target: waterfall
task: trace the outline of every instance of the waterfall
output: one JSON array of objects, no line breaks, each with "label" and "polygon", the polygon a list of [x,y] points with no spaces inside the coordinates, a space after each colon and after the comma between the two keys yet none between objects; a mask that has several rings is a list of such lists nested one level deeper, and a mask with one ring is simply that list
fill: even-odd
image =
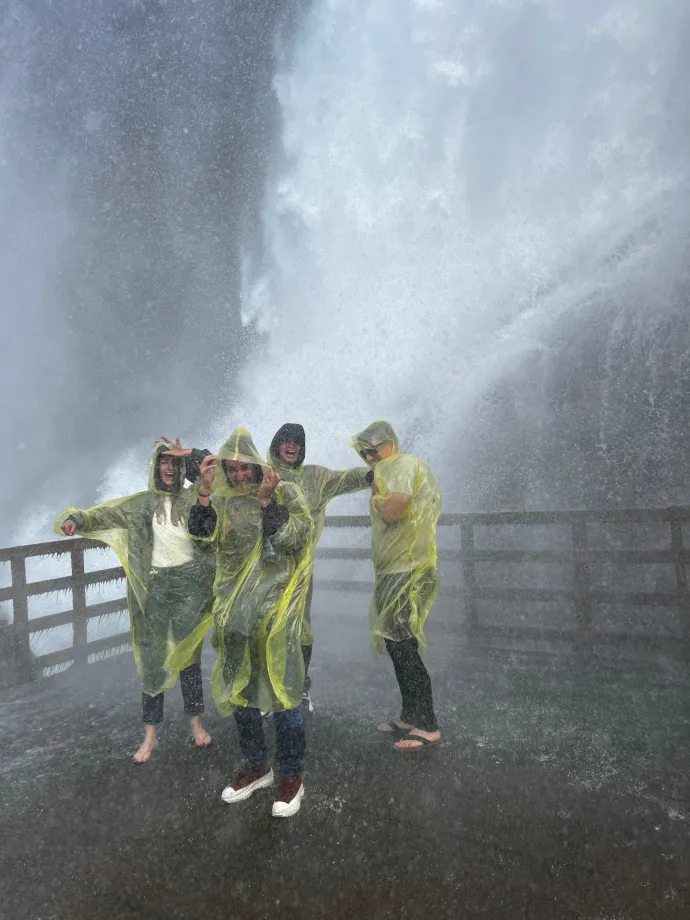
[{"label": "waterfall", "polygon": [[243,302],[243,319],[264,329],[268,342],[242,375],[243,396],[216,428],[216,441],[238,420],[252,427],[264,443],[284,421],[300,421],[307,427],[311,459],[332,464],[356,463],[346,438],[376,417],[390,417],[406,443],[437,467],[445,491],[457,508],[683,501],[685,393],[690,380],[688,302],[690,14],[682,2],[586,0],[315,0],[275,81],[282,117],[281,149],[266,191],[263,214],[264,258],[252,264]]}]

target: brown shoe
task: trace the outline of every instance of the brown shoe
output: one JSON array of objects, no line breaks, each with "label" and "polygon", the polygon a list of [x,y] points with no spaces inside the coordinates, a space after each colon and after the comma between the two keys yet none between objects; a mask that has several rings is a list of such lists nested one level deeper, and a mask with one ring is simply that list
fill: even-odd
[{"label": "brown shoe", "polygon": [[227,803],[232,803],[247,800],[256,790],[273,785],[274,776],[272,768],[265,764],[260,766],[246,766],[241,769],[233,783],[225,788],[222,793],[222,800]]},{"label": "brown shoe", "polygon": [[275,817],[288,817],[293,815],[301,808],[301,801],[304,795],[304,788],[301,777],[296,777],[281,780],[279,791],[272,809],[272,815]]}]

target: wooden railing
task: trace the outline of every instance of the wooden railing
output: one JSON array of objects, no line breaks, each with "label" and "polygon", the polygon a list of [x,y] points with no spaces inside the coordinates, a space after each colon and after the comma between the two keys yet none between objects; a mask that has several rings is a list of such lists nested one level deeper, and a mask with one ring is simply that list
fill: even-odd
[{"label": "wooden railing", "polygon": [[[690,523],[690,507],[612,511],[512,512],[442,515],[439,527],[456,529],[460,537],[460,548],[439,551],[439,564],[443,572],[455,567],[462,576],[461,584],[455,586],[442,577],[441,597],[463,601],[465,627],[475,638],[483,635],[515,639],[529,637],[573,640],[587,647],[602,642],[628,641],[639,644],[687,646],[690,642],[690,597],[687,574],[690,552],[683,544],[683,523]],[[0,641],[10,630],[14,648],[39,670],[69,663],[85,665],[91,656],[129,646],[129,632],[87,642],[87,626],[90,619],[127,610],[124,596],[97,604],[86,604],[86,587],[124,579],[120,566],[85,573],[84,550],[104,545],[81,538],[0,549],[0,563],[10,561],[11,585],[0,588],[0,600],[13,602],[13,624],[0,628]],[[640,606],[676,609],[683,625],[681,634],[663,639],[651,632],[642,636],[631,631],[604,633],[593,628],[593,610],[603,603],[621,604],[633,609]],[[572,602],[576,617],[572,630],[527,627],[514,625],[490,626],[481,621],[479,606],[484,600],[496,605],[509,603]],[[602,590],[593,586],[589,567],[600,563],[665,564],[674,568],[675,591]],[[570,566],[571,584],[569,588],[522,587],[500,587],[479,583],[477,565],[483,563],[558,563]],[[563,549],[539,548],[477,549],[477,533],[482,528],[508,525],[566,525],[570,530],[570,547]],[[599,549],[588,546],[588,527],[595,524],[650,524],[662,522],[668,525],[668,545],[652,549]],[[60,556],[71,555],[71,575],[27,583],[26,559],[38,556]],[[30,656],[30,635],[70,623],[73,631],[73,646],[38,656]],[[28,598],[65,591],[72,592],[72,609],[30,619]],[[320,560],[362,560],[370,558],[369,549],[332,547],[318,550]],[[341,591],[371,591],[372,581],[340,581],[318,577],[317,588]],[[331,516],[326,521],[328,528],[345,529],[369,527],[367,516]]]},{"label": "wooden railing", "polygon": [[[441,579],[440,597],[462,599],[467,627],[474,637],[489,636],[518,639],[566,639],[589,648],[594,643],[628,643],[661,647],[690,646],[690,594],[688,588],[687,566],[690,561],[690,550],[683,546],[683,523],[690,523],[690,507],[674,507],[662,509],[648,509],[596,511],[511,512],[449,514],[440,516],[439,527],[459,528],[460,548],[438,551],[440,571],[450,563],[462,571],[462,585],[447,584]],[[479,613],[479,601],[489,601],[496,605],[505,603],[570,602],[574,605],[575,619],[572,630],[488,625],[482,622]],[[678,611],[682,626],[678,636],[661,637],[653,632],[642,634],[632,631],[600,631],[593,628],[593,609],[605,603],[635,607],[671,608]],[[476,565],[483,563],[535,563],[568,564],[572,570],[570,588],[518,587],[498,587],[479,583]],[[603,563],[643,565],[665,564],[673,567],[675,586],[673,591],[647,591],[597,588],[592,585],[590,566]],[[476,534],[483,527],[566,525],[570,530],[570,547],[565,549],[512,548],[508,549],[477,549]],[[641,550],[589,548],[588,525],[654,524],[667,523],[667,547]],[[355,560],[369,558],[369,550],[333,548],[319,551],[317,555],[322,558]],[[317,585],[345,591],[372,591],[372,582],[318,580]],[[328,517],[327,524],[337,528],[368,527],[369,519],[365,516]]]},{"label": "wooden railing", "polygon": [[[0,549],[0,563],[9,561],[11,570],[11,586],[0,588],[0,601],[13,601],[13,624],[3,630],[11,630],[13,653],[22,659],[31,670],[44,669],[71,662],[77,665],[87,664],[90,656],[130,645],[129,631],[92,641],[87,641],[87,626],[90,619],[124,611],[128,608],[125,596],[102,603],[86,605],[86,588],[91,585],[124,580],[124,570],[118,566],[85,573],[84,550],[98,547],[105,548],[105,544],[80,538]],[[27,583],[26,559],[39,556],[62,556],[71,555],[71,575]],[[72,646],[38,656],[30,655],[30,635],[65,625],[71,625],[73,632]],[[72,595],[72,609],[29,619],[29,597],[70,591]]]}]

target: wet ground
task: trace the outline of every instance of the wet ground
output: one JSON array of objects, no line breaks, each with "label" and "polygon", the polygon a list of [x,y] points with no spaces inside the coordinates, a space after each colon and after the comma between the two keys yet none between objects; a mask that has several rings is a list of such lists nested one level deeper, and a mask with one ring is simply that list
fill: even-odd
[{"label": "wet ground", "polygon": [[130,655],[93,665],[86,672],[0,692],[0,916],[5,920],[171,920],[184,918],[377,920],[381,918],[543,920],[686,920],[690,915],[690,676],[683,660],[542,656],[470,649],[456,627],[453,610],[439,610],[430,622],[428,656],[445,743],[440,748],[400,755],[372,724],[397,712],[396,691],[390,662],[369,659],[363,598],[316,594],[317,640],[313,669],[316,714],[310,717],[304,803],[300,814],[284,822],[270,818],[271,794],[265,790],[243,805],[225,806],[218,797],[239,763],[234,723],[209,712],[207,723],[216,740],[206,752],[191,748],[176,688],[167,695],[167,717],[158,750],[149,766],[134,766],[130,756],[139,741],[139,696]]}]

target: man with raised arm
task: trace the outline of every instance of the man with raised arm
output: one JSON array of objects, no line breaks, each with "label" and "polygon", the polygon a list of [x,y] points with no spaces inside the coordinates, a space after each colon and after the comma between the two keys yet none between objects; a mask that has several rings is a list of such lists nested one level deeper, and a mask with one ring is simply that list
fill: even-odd
[{"label": "man with raised arm", "polygon": [[[373,472],[364,466],[346,470],[332,470],[323,466],[304,463],[306,454],[306,438],[303,426],[295,423],[286,423],[274,435],[269,450],[268,461],[284,480],[297,483],[302,489],[307,500],[314,523],[314,545],[316,546],[323,530],[328,503],[337,497],[370,488],[373,481]],[[305,665],[305,686],[303,704],[309,713],[315,711],[311,693],[311,679],[308,673],[313,647],[313,634],[311,630],[311,607],[314,582],[310,582],[305,611],[305,627],[302,640],[302,649]]]}]

